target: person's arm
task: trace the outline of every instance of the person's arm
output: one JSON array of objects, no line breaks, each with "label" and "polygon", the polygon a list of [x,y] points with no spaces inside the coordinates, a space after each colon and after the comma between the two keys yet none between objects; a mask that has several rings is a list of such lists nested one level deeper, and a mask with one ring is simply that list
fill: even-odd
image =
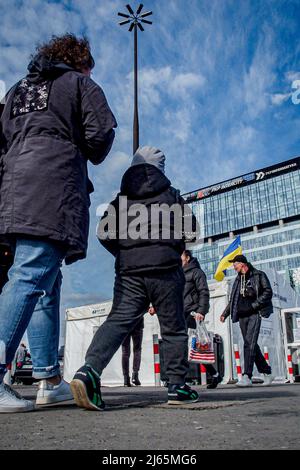
[{"label": "person's arm", "polygon": [[115,200],[110,203],[100,220],[97,229],[97,237],[99,241],[113,256],[117,255],[119,250],[118,235],[118,196]]},{"label": "person's arm", "polygon": [[205,316],[208,313],[209,309],[209,290],[205,273],[200,269],[198,269],[193,272],[193,278],[194,282],[199,298],[197,310],[196,312],[201,314]]},{"label": "person's arm", "polygon": [[273,292],[271,286],[271,285],[267,276],[263,271],[260,275],[260,279],[262,288],[262,292],[258,297],[252,304],[252,306],[254,310],[258,310],[266,306],[266,302],[267,303],[272,300]]},{"label": "person's arm", "polygon": [[100,86],[96,84],[93,80],[88,77],[84,77],[82,84],[81,109],[85,141],[84,146],[84,150],[87,158],[95,165],[100,164],[108,154],[112,146],[115,135],[114,128],[118,127],[115,117],[110,109],[104,94]]},{"label": "person's arm", "polygon": [[198,222],[190,207],[180,195],[179,197],[179,203],[181,204],[183,219],[182,217],[183,233],[183,239],[186,244],[197,242],[199,237],[200,229]]},{"label": "person's arm", "polygon": [[221,313],[220,320],[221,322],[225,322],[225,321],[230,314],[230,302],[226,307],[222,314]]},{"label": "person's arm", "polygon": [[220,319],[223,323],[225,321],[228,316],[230,316],[231,310],[231,306],[233,303],[236,291],[237,287],[238,289],[239,282],[239,278],[238,275],[234,282],[231,290],[229,303],[228,304],[223,312],[220,317]]}]

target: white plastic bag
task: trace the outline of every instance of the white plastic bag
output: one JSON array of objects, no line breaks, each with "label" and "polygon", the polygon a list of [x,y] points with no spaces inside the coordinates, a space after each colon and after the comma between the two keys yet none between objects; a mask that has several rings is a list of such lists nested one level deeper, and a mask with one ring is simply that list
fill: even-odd
[{"label": "white plastic bag", "polygon": [[188,332],[189,337],[188,346],[188,361],[194,363],[211,364],[215,362],[215,356],[214,352],[213,339],[211,335],[209,334],[203,321],[196,320],[196,329],[189,329]]}]

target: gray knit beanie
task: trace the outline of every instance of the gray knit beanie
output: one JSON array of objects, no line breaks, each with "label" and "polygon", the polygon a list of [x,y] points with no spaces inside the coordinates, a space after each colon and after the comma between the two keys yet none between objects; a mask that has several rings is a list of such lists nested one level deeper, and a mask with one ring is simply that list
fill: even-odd
[{"label": "gray knit beanie", "polygon": [[163,174],[165,171],[165,156],[162,151],[154,147],[145,146],[143,147],[139,147],[135,154],[134,154],[131,166],[147,163],[153,165],[159,169]]}]

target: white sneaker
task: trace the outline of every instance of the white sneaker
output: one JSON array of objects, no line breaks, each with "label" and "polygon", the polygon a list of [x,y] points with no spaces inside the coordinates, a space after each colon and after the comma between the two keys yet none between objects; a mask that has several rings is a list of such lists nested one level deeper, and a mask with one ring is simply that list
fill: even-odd
[{"label": "white sneaker", "polygon": [[243,375],[241,380],[236,383],[236,386],[241,387],[250,387],[254,384],[252,384],[252,380],[247,376],[249,375]]},{"label": "white sneaker", "polygon": [[264,381],[262,385],[263,386],[270,386],[274,379],[274,376],[271,374],[264,374]]},{"label": "white sneaker", "polygon": [[34,410],[34,402],[27,400],[22,397],[14,390],[9,386],[1,382],[0,387],[0,413],[9,413],[22,412],[26,412]]},{"label": "white sneaker", "polygon": [[38,392],[37,394],[36,405],[43,405],[61,402],[69,400],[73,400],[73,396],[69,384],[62,379],[59,385],[54,385],[50,383],[45,380],[40,381],[39,386]]}]

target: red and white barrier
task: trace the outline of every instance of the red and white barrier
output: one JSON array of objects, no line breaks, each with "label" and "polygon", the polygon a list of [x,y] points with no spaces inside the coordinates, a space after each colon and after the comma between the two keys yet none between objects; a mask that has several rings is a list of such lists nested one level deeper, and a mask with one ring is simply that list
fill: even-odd
[{"label": "red and white barrier", "polygon": [[159,335],[155,334],[153,336],[153,344],[154,364],[154,372],[155,382],[155,386],[161,386],[160,368],[160,364],[159,345],[159,341],[158,336]]},{"label": "red and white barrier", "polygon": [[201,385],[206,385],[207,383],[207,379],[206,368],[204,364],[200,364],[199,366],[200,366],[201,381]]},{"label": "red and white barrier", "polygon": [[264,350],[264,357],[268,365],[270,365],[269,356],[268,349],[265,345]]},{"label": "red and white barrier", "polygon": [[292,361],[292,356],[291,352],[288,352],[287,356],[288,374],[288,378],[291,384],[292,383],[294,382],[293,368]]},{"label": "red and white barrier", "polygon": [[242,378],[242,370],[241,366],[240,355],[239,351],[238,346],[237,344],[234,344],[234,351],[236,366],[236,370],[239,382]]}]

